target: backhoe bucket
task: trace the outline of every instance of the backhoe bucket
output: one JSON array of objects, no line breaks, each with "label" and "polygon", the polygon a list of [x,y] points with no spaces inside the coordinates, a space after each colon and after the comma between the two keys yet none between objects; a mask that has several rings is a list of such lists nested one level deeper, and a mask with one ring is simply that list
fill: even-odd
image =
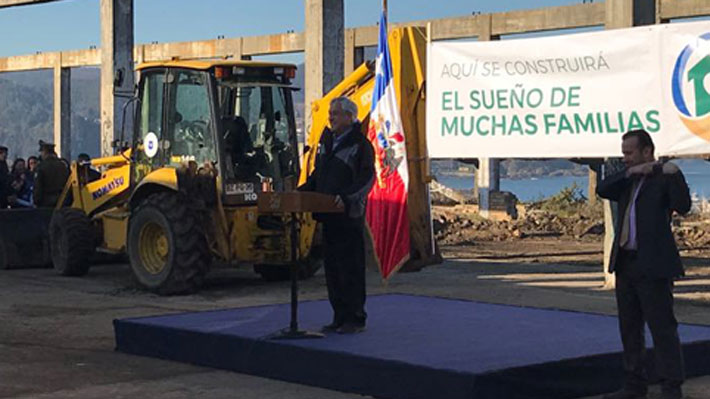
[{"label": "backhoe bucket", "polygon": [[0,210],[0,269],[43,267],[51,266],[51,258],[49,242],[49,225],[53,209],[20,209]]}]

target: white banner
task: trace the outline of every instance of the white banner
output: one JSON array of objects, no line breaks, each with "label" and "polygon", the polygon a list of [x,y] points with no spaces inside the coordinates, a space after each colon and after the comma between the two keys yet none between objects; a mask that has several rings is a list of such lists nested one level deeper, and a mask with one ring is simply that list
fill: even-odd
[{"label": "white banner", "polygon": [[650,133],[656,145],[656,155],[686,155],[710,153],[710,22],[670,24],[551,37],[485,42],[439,42],[430,44],[428,49],[427,120],[427,142],[430,158],[557,158],[621,156],[621,135],[627,131],[642,128]]}]

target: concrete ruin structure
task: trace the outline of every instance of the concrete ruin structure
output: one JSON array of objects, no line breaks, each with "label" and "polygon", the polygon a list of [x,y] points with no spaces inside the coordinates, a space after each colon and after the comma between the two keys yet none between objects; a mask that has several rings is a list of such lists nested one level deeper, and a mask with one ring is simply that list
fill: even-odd
[{"label": "concrete ruin structure", "polygon": [[[101,155],[112,154],[112,143],[119,135],[122,108],[135,87],[134,64],[142,62],[162,60],[177,57],[184,59],[228,57],[245,60],[253,56],[304,52],[306,63],[306,124],[309,119],[310,102],[320,97],[364,61],[364,47],[377,45],[378,26],[344,28],[344,0],[305,0],[305,31],[280,34],[226,38],[199,41],[152,44],[134,44],[134,0],[100,0],[101,31],[101,48],[95,49],[61,51],[0,58],[0,72],[54,69],[54,139],[62,156],[70,159],[70,87],[71,67],[101,66]],[[608,0],[564,6],[427,20],[413,21],[392,26],[425,26],[431,22],[432,40],[475,38],[479,40],[498,40],[503,35],[592,27],[611,29],[666,22],[675,19],[710,15],[710,2],[706,0]],[[499,190],[499,161],[494,159],[481,159],[477,183],[483,210],[490,192]],[[0,0],[0,8],[61,1],[57,0]]]}]

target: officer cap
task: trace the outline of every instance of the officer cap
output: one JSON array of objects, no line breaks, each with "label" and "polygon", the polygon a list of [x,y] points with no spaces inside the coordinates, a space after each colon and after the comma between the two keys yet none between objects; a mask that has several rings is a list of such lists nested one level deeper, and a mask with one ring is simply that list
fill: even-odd
[{"label": "officer cap", "polygon": [[43,140],[39,140],[39,151],[47,150],[52,151],[54,150],[55,146],[55,144],[47,142],[46,142]]}]

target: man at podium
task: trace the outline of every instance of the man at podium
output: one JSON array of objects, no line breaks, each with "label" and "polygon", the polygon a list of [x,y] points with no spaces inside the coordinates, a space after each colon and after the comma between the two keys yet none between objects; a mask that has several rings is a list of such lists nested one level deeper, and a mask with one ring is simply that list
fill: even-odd
[{"label": "man at podium", "polygon": [[330,128],[326,128],[321,137],[315,163],[315,169],[306,182],[299,190],[318,192],[335,196],[336,206],[343,208],[345,212],[314,214],[315,219],[323,223],[323,232],[325,247],[325,256],[324,263],[329,300],[333,309],[334,315],[331,323],[323,327],[323,332],[336,332],[342,334],[352,334],[364,331],[367,317],[364,306],[366,297],[365,284],[365,261],[364,232],[366,203],[368,194],[374,183],[374,151],[371,144],[361,132],[361,126],[357,119],[357,105],[345,97],[341,97],[331,100],[329,114]]}]

